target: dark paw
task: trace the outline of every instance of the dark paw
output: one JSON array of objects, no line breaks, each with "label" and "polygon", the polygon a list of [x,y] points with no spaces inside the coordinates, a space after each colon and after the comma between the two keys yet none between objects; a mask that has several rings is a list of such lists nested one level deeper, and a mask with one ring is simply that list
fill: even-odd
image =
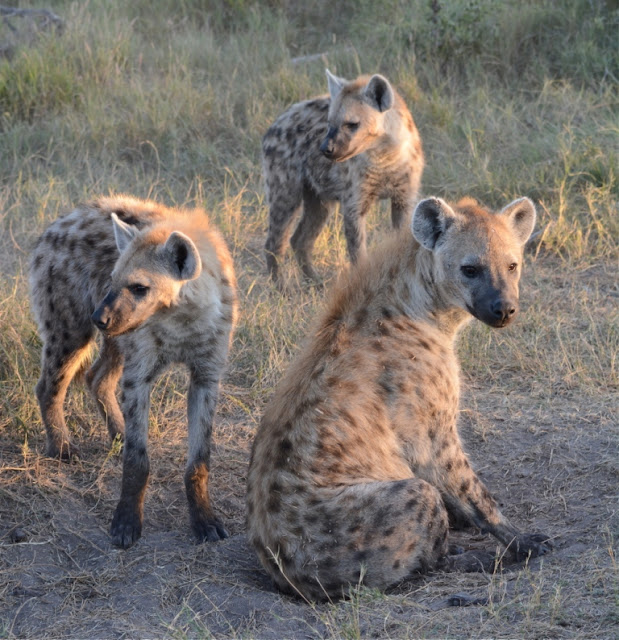
[{"label": "dark paw", "polygon": [[134,509],[126,505],[119,504],[115,512],[112,522],[110,531],[113,545],[125,549],[129,548],[141,537],[142,521],[141,515],[137,513]]},{"label": "dark paw", "polygon": [[456,555],[452,555],[445,557],[440,568],[445,571],[467,573],[480,572],[493,573],[495,566],[495,557],[493,554],[480,550],[474,551],[466,551]]},{"label": "dark paw", "polygon": [[196,537],[199,542],[215,542],[229,537],[228,533],[221,522],[215,518],[209,518],[211,519],[194,520],[192,523],[192,528]]},{"label": "dark paw", "polygon": [[66,462],[80,458],[80,450],[77,446],[66,440],[56,441],[47,440],[45,453],[47,457],[60,459]]},{"label": "dark paw", "polygon": [[523,561],[530,557],[537,557],[550,552],[552,548],[552,544],[549,536],[544,534],[519,534],[511,543],[508,548],[509,551],[517,561]]}]

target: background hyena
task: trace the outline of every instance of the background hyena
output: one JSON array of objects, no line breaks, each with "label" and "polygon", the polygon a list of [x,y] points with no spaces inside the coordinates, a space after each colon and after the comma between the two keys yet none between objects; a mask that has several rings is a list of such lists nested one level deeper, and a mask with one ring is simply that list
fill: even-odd
[{"label": "background hyena", "polygon": [[365,216],[376,199],[391,198],[392,225],[397,228],[412,211],[416,200],[424,163],[421,141],[412,117],[403,100],[382,75],[362,76],[350,83],[327,72],[330,95],[294,104],[275,121],[265,134],[262,145],[264,179],[269,209],[269,223],[266,251],[267,266],[274,280],[278,274],[278,259],[282,255],[295,214],[302,206],[303,212],[291,242],[297,260],[306,278],[318,280],[312,264],[311,253],[315,242],[326,221],[333,203],[339,201],[344,223],[345,235],[350,259],[354,263],[365,254]]},{"label": "background hyena", "polygon": [[[112,524],[113,544],[128,548],[141,534],[143,500],[149,472],[147,435],[150,394],[153,383],[170,363],[183,362],[191,371],[188,397],[189,453],[185,482],[192,526],[199,539],[215,540],[227,535],[211,509],[208,491],[208,478],[211,433],[220,376],[225,364],[236,313],[236,286],[231,257],[220,234],[212,228],[203,210],[178,210],[124,196],[102,198],[79,208],[51,224],[34,247],[30,273],[32,307],[43,339],[42,370],[36,390],[47,435],[47,455],[69,457],[75,452],[65,423],[63,405],[69,382],[87,361],[95,339],[95,324],[103,335],[100,355],[85,377],[113,438],[125,431],[122,491]],[[122,375],[122,414],[116,398],[116,386]]]},{"label": "background hyena", "polygon": [[523,246],[534,227],[535,208],[527,198],[514,201],[499,213],[492,213],[466,198],[453,207],[436,198],[420,201],[412,218],[412,231],[397,234],[365,264],[355,270],[337,287],[324,315],[268,404],[253,447],[248,478],[248,522],[250,538],[264,566],[281,589],[293,588],[308,597],[338,596],[349,582],[383,588],[436,563],[447,551],[448,515],[490,531],[518,558],[545,553],[544,536],[520,534],[501,514],[492,496],[471,468],[458,435],[459,370],[454,348],[456,336],[471,314],[494,328],[507,325],[516,313]]}]

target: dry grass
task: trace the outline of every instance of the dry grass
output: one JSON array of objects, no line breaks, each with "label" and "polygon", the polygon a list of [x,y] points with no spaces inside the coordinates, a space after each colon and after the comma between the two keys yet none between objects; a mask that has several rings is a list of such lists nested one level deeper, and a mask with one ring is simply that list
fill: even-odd
[{"label": "dry grass", "polygon": [[[618,635],[617,524],[618,199],[616,10],[609,1],[440,0],[438,16],[426,0],[326,3],[184,0],[129,3],[54,3],[66,23],[64,34],[41,33],[0,66],[0,532],[0,637],[348,638],[515,637],[609,638]],[[264,405],[321,304],[322,293],[301,287],[291,259],[283,267],[291,292],[284,298],[266,281],[262,252],[267,216],[259,170],[259,140],[273,118],[292,102],[325,91],[324,64],[344,76],[377,70],[386,74],[404,94],[421,131],[427,158],[423,192],[453,199],[469,193],[496,207],[521,194],[537,199],[541,241],[529,257],[523,278],[523,312],[517,325],[501,333],[473,323],[460,342],[465,391],[461,417],[463,437],[477,469],[512,519],[526,530],[548,531],[556,541],[553,554],[520,567],[506,563],[490,574],[438,574],[422,577],[385,594],[354,587],[348,601],[317,606],[275,594],[244,538],[244,489],[249,448]],[[148,491],[143,539],[129,551],[112,549],[107,530],[120,489],[119,445],[110,446],[91,400],[77,383],[66,402],[68,421],[84,458],[69,465],[42,457],[43,433],[33,392],[41,347],[29,311],[26,276],[30,245],[47,224],[80,200],[111,191],[125,191],[176,205],[203,204],[223,231],[236,261],[241,298],[241,317],[221,395],[213,452],[212,497],[233,537],[221,544],[196,546],[190,536],[181,477],[185,458],[185,373],[174,370],[160,380],[153,397],[151,417],[152,476]],[[328,283],[347,262],[338,217],[331,220],[316,247],[317,266]],[[494,550],[494,540],[471,531],[455,536],[461,546]],[[370,245],[388,228],[383,206],[369,217]],[[448,598],[460,592],[487,602],[464,608],[448,607]],[[325,52],[325,56],[292,63],[292,57]]]}]

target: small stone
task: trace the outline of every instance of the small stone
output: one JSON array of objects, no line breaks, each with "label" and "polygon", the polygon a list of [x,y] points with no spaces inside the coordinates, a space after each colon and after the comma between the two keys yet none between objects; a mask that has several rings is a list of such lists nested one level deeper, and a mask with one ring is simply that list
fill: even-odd
[{"label": "small stone", "polygon": [[9,538],[12,543],[19,543],[23,542],[28,539],[28,534],[25,529],[20,527],[16,527],[9,532]]}]

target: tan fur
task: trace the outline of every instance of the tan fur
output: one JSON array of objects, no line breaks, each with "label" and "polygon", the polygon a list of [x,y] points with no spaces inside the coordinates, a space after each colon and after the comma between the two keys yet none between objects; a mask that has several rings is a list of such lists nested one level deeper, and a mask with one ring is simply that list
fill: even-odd
[{"label": "tan fur", "polygon": [[[143,497],[148,475],[147,435],[149,396],[154,381],[170,363],[183,363],[191,373],[188,401],[189,435],[189,456],[185,479],[193,528],[199,538],[218,539],[226,533],[212,513],[207,486],[211,431],[219,380],[224,368],[236,315],[236,285],[231,257],[220,234],[211,226],[204,211],[173,209],[127,196],[102,197],[77,209],[51,224],[37,242],[32,255],[30,274],[32,308],[43,340],[42,373],[36,389],[47,434],[47,455],[67,458],[76,453],[64,420],[63,405],[68,385],[95,343],[95,322],[103,334],[100,356],[87,374],[87,380],[112,438],[125,432],[123,488],[112,531],[114,544],[127,547],[140,536]],[[122,375],[122,413],[116,398],[116,386]]]},{"label": "tan fur", "polygon": [[[411,225],[417,237],[433,247],[421,246],[407,230],[387,242],[363,265],[342,278],[303,349],[288,370],[265,411],[254,445],[248,477],[248,533],[264,566],[280,588],[317,599],[341,595],[346,586],[363,580],[369,586],[384,588],[422,569],[434,566],[445,553],[449,514],[486,528],[518,554],[544,552],[538,538],[520,535],[501,514],[494,500],[471,468],[457,432],[459,370],[454,348],[455,336],[470,317],[469,308],[481,317],[493,310],[492,326],[504,326],[515,314],[522,248],[536,218],[532,204],[523,198],[494,215],[467,199],[453,208],[438,199],[420,202]],[[475,279],[465,276],[462,270],[474,263],[483,268]],[[503,306],[497,304],[494,286],[501,290]]]},{"label": "tan fur", "polygon": [[269,207],[269,230],[265,248],[269,272],[275,280],[278,275],[278,261],[283,253],[296,212],[302,208],[302,215],[291,241],[296,258],[306,278],[317,280],[310,255],[315,242],[327,219],[333,203],[340,202],[348,250],[352,263],[365,257],[365,217],[376,199],[390,198],[392,223],[396,229],[409,217],[416,202],[424,161],[420,138],[412,117],[402,98],[383,76],[362,76],[350,82],[333,76],[328,72],[330,95],[294,104],[277,119],[264,136],[262,148],[265,185]]}]

